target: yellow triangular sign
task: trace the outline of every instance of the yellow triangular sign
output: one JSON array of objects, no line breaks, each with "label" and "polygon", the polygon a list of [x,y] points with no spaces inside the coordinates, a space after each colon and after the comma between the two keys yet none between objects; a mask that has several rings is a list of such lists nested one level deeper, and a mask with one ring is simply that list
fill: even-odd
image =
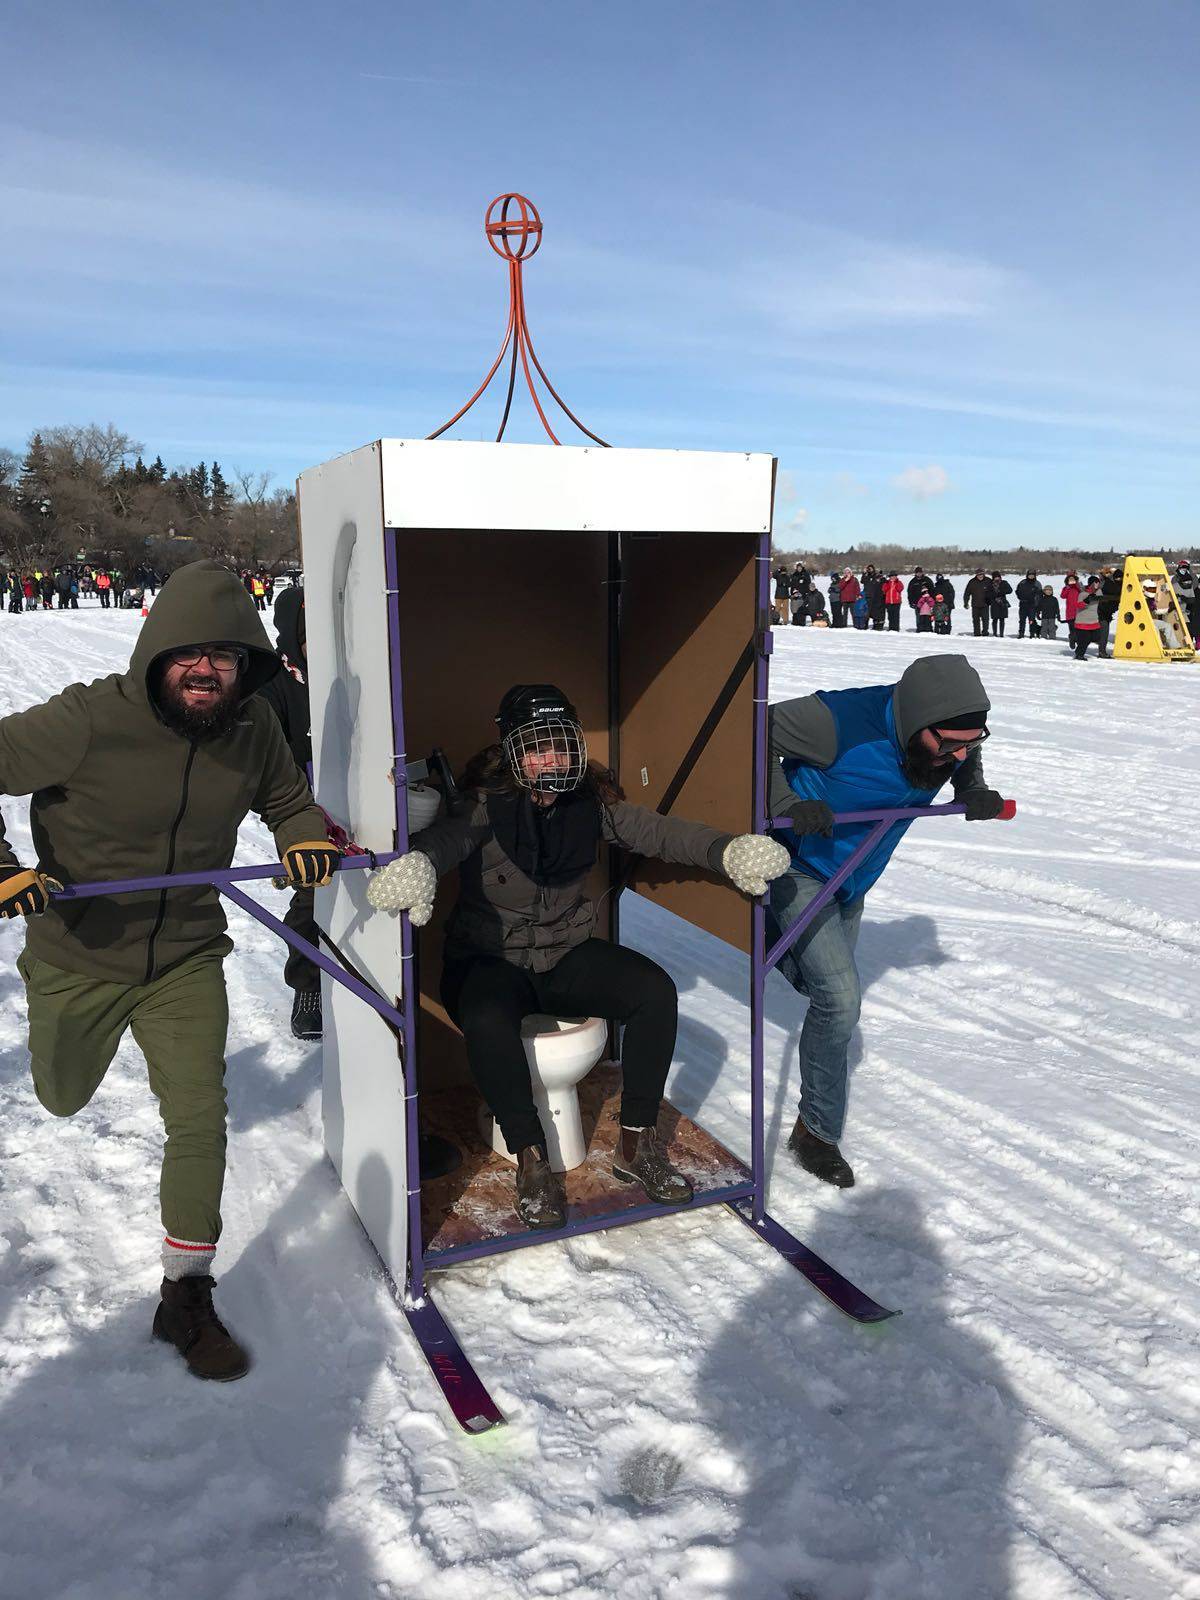
[{"label": "yellow triangular sign", "polygon": [[1150,661],[1195,661],[1196,655],[1188,623],[1161,558],[1145,556],[1128,556],[1124,565],[1116,638],[1113,653],[1114,659]]}]

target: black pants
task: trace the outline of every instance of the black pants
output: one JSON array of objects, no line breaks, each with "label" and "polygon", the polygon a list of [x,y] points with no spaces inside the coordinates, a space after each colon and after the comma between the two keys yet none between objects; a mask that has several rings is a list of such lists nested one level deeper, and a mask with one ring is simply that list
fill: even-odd
[{"label": "black pants", "polygon": [[1100,622],[1098,637],[1098,654],[1102,657],[1107,654],[1111,627],[1111,618]]},{"label": "black pants", "polygon": [[535,1012],[564,1017],[596,1016],[623,1022],[622,1065],[624,1077],[621,1119],[624,1126],[655,1126],[674,1049],[677,1025],[677,993],[673,980],[661,967],[639,952],[595,938],[569,951],[550,972],[535,973],[489,955],[445,966],[440,995],[449,1014],[464,1033],[471,1072],[488,1106],[500,1126],[511,1154],[545,1140],[534,1103],[526,1054],[520,1034],[521,1020]]},{"label": "black pants", "polygon": [[986,636],[988,632],[988,613],[984,608],[972,606],[972,619],[973,633],[974,637]]},{"label": "black pants", "polygon": [[1038,619],[1031,605],[1022,602],[1019,609],[1019,628],[1018,637],[1024,638],[1026,627],[1028,625],[1031,638],[1038,636]]},{"label": "black pants", "polygon": [[107,609],[109,605],[110,591],[102,588],[99,592],[99,597],[101,608]]},{"label": "black pants", "polygon": [[846,605],[839,600],[830,600],[832,619],[832,627],[839,628],[846,626]]},{"label": "black pants", "polygon": [[918,613],[916,621],[916,631],[919,633],[928,633],[933,631],[933,620],[931,615],[922,615]]},{"label": "black pants", "polygon": [[[283,920],[285,925],[315,946],[319,946],[319,936],[315,920],[315,890],[311,887],[295,889]],[[310,958],[289,946],[284,975],[286,985],[297,992],[320,988],[320,970]]]},{"label": "black pants", "polygon": [[1007,613],[1004,609],[993,608],[991,614],[992,634],[996,636],[1003,636],[1005,629],[1005,621]]},{"label": "black pants", "polygon": [[900,625],[901,603],[889,604],[886,607],[887,622],[889,631],[900,631]]},{"label": "black pants", "polygon": [[1085,658],[1090,644],[1094,641],[1099,642],[1099,629],[1076,629],[1075,658],[1081,660]]}]

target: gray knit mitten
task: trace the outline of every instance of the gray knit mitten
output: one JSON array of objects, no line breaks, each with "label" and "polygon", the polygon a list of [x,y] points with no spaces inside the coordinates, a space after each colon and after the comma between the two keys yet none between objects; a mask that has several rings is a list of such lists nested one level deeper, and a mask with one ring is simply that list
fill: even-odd
[{"label": "gray knit mitten", "polygon": [[367,891],[368,902],[377,910],[396,912],[407,911],[414,926],[424,926],[430,921],[437,884],[437,876],[432,860],[421,851],[410,851],[370,875]]},{"label": "gray knit mitten", "polygon": [[756,897],[766,893],[769,881],[779,877],[788,869],[791,859],[789,852],[782,844],[764,835],[744,834],[733,838],[725,848],[721,858],[722,869],[736,887],[748,895]]}]

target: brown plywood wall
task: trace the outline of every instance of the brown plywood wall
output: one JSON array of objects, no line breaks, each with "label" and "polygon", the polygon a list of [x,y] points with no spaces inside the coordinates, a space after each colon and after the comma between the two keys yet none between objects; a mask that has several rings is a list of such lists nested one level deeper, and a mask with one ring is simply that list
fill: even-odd
[{"label": "brown plywood wall", "polygon": [[[620,778],[630,801],[656,808],[756,627],[755,536],[674,533],[645,538],[628,536],[622,542],[623,574],[620,673]],[[753,669],[747,672],[670,812],[735,833],[753,830]],[[750,906],[744,896],[709,873],[647,861],[640,864],[630,887],[742,951],[750,951]]]},{"label": "brown plywood wall", "polygon": [[[554,682],[575,701],[592,758],[609,763],[607,536],[599,534],[496,531],[402,531],[397,536],[407,755],[410,760],[423,758],[436,744],[445,750],[457,776],[475,753],[498,738],[494,720],[500,697],[513,683]],[[422,1007],[420,1054],[423,1086],[467,1080],[462,1040],[446,1017],[438,997],[443,929],[457,894],[456,874],[440,887],[433,921],[418,937]],[[607,885],[599,869],[596,886],[598,896]]]}]

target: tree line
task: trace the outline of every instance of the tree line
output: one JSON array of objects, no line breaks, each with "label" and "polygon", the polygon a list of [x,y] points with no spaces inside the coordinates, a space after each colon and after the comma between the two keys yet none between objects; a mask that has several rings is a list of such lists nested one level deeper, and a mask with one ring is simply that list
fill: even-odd
[{"label": "tree line", "polygon": [[295,494],[289,489],[270,487],[271,473],[234,470],[231,483],[216,460],[167,469],[159,453],[148,464],[146,447],[113,425],[94,424],[43,428],[33,433],[23,454],[0,447],[0,565],[22,571],[77,562],[128,569],[148,563],[164,574],[200,556],[216,558],[236,568],[274,571],[299,561]]}]

